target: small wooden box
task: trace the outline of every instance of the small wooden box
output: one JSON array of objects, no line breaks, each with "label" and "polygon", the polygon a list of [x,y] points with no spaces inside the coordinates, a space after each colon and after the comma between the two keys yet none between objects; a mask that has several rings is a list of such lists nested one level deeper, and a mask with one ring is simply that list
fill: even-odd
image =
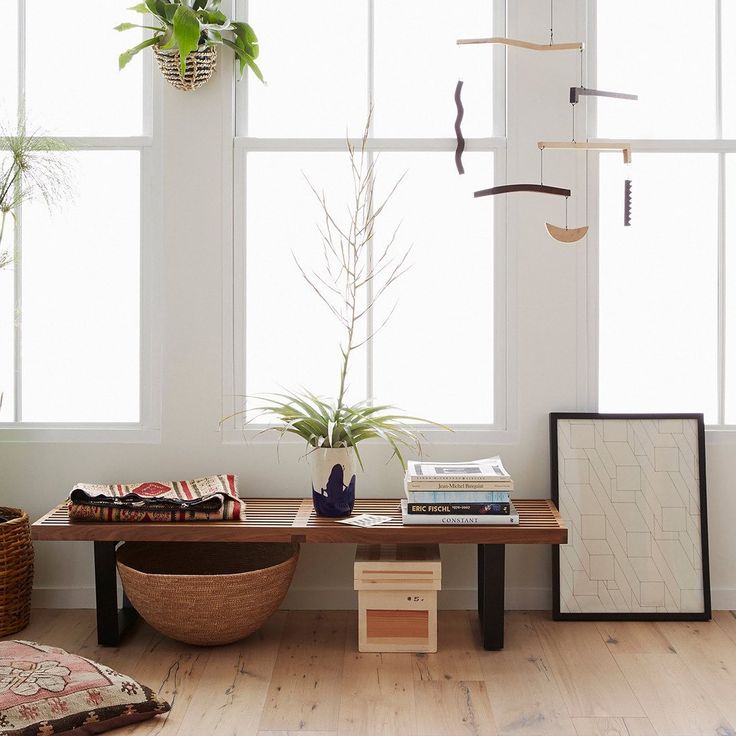
[{"label": "small wooden box", "polygon": [[359,593],[359,652],[437,652],[437,590],[441,589],[441,563],[438,545],[359,545],[354,566],[354,587]]}]

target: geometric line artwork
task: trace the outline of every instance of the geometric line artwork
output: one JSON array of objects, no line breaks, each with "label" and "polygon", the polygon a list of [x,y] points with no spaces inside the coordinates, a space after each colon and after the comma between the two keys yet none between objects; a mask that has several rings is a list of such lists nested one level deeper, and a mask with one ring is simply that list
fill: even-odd
[{"label": "geometric line artwork", "polygon": [[614,415],[557,413],[550,415],[553,498],[568,529],[568,544],[557,548],[555,555],[555,617],[562,619],[657,619],[700,620],[710,618],[705,481],[704,431],[702,415]]}]

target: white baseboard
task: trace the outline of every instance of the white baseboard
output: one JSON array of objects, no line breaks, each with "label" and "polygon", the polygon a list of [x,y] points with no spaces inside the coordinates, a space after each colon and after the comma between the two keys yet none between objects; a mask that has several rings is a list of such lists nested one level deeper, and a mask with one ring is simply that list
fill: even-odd
[{"label": "white baseboard", "polygon": [[[295,610],[353,610],[357,608],[357,592],[347,588],[291,588],[284,602],[283,608]],[[34,588],[32,602],[34,608],[95,608],[95,593],[93,587],[58,588]],[[539,587],[506,587],[506,610],[552,610],[552,589]],[[477,607],[477,591],[473,588],[449,588],[439,592],[438,607],[443,610],[469,610]],[[712,606],[714,610],[736,610],[736,588],[713,588],[712,593]]]},{"label": "white baseboard", "polygon": [[[291,588],[283,604],[283,608],[297,610],[353,610],[357,608],[357,592],[348,588]],[[38,587],[34,589],[32,602],[35,608],[92,608],[96,605],[94,587],[60,588]],[[551,606],[551,590],[544,588],[506,588],[506,608],[510,610],[549,610]],[[459,610],[474,609],[477,605],[477,591],[473,588],[452,588],[439,591],[438,608],[446,610]]]},{"label": "white baseboard", "polygon": [[712,600],[712,606],[713,610],[736,610],[736,589],[732,588],[712,588],[711,592]]},{"label": "white baseboard", "polygon": [[31,600],[31,605],[35,608],[95,608],[95,589],[91,586],[87,588],[34,588]]},{"label": "white baseboard", "polygon": [[78,587],[56,588],[34,587],[32,597],[32,607],[37,608],[95,608],[95,588],[91,587]]}]

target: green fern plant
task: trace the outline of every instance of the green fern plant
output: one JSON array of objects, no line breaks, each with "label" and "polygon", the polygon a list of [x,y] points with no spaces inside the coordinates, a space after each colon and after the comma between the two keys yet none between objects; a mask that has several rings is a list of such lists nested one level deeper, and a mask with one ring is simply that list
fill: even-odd
[{"label": "green fern plant", "polygon": [[256,61],[259,55],[259,42],[254,30],[248,23],[231,20],[219,8],[221,0],[147,0],[129,9],[138,13],[152,15],[157,25],[146,25],[129,22],[122,23],[114,29],[120,31],[141,28],[152,31],[153,35],[136,46],[122,53],[119,58],[119,67],[121,71],[141,50],[155,45],[162,50],[178,50],[180,55],[180,67],[182,75],[186,72],[186,60],[190,53],[199,49],[223,45],[231,49],[239,61],[241,79],[248,66],[259,80],[263,82],[263,75]]}]

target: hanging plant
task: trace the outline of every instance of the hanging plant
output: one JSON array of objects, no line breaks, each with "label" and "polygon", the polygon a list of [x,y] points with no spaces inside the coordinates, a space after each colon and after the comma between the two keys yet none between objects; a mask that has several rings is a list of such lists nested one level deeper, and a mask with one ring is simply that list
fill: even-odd
[{"label": "hanging plant", "polygon": [[152,15],[154,26],[127,22],[119,25],[114,30],[123,31],[140,28],[152,31],[153,35],[136,46],[122,53],[119,58],[119,67],[121,71],[143,48],[152,47],[162,73],[166,80],[176,88],[188,91],[198,88],[210,79],[215,70],[218,46],[227,46],[233,51],[239,62],[241,79],[248,66],[259,80],[263,81],[262,73],[256,62],[259,54],[259,42],[251,26],[244,22],[230,20],[219,8],[221,0],[147,0],[129,9],[139,13]]}]

